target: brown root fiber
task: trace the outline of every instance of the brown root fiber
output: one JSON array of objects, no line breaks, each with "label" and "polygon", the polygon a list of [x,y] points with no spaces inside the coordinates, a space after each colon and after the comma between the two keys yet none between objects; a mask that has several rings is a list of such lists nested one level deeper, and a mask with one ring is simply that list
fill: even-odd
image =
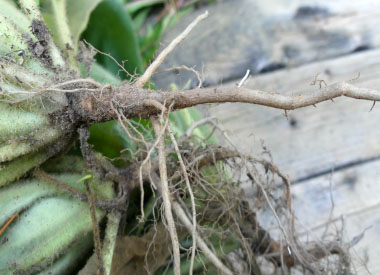
[{"label": "brown root fiber", "polygon": [[[345,259],[349,259],[347,247],[336,241],[329,241],[314,243],[305,243],[299,240],[296,232],[292,231],[291,221],[288,214],[289,203],[288,182],[279,170],[270,161],[253,158],[239,153],[230,149],[212,145],[203,145],[196,139],[189,137],[178,143],[195,198],[197,218],[197,235],[207,243],[215,255],[234,272],[238,272],[229,261],[229,255],[240,252],[243,256],[242,260],[247,266],[246,274],[261,274],[263,259],[275,269],[288,270],[295,268],[303,268],[306,274],[317,274],[322,267],[321,258],[337,263],[331,256],[336,255]],[[138,271],[142,274],[148,274],[165,265],[170,254],[168,246],[170,240],[167,230],[162,224],[158,226],[147,226],[147,233],[141,237],[134,237],[130,236],[119,239],[114,258],[113,274],[118,274],[119,270]],[[278,215],[286,228],[290,238],[296,240],[295,245],[300,255],[290,253],[283,236],[274,238],[269,231],[260,224],[258,214],[268,208],[261,191],[257,186],[257,182],[246,176],[248,170],[255,175],[255,180],[260,180],[268,193]],[[168,148],[166,152],[167,158],[169,185],[174,207],[183,209],[191,222],[191,203],[190,196],[173,148]],[[179,241],[192,240],[192,231],[185,227],[178,215],[178,211],[172,210],[177,216],[176,225]],[[158,164],[153,164],[149,170],[144,172],[144,181],[153,181],[157,185]],[[250,199],[243,194],[241,186],[251,182],[254,193]],[[148,221],[158,222],[154,215],[160,216],[160,202],[151,214],[147,216]],[[218,272],[213,266],[206,262],[208,272]],[[139,168],[137,164],[134,173],[131,166],[131,173],[136,175]],[[187,254],[182,251],[181,256],[183,263]],[[335,271],[343,265],[338,263],[334,268]],[[283,187],[278,187],[278,179],[283,183]],[[198,272],[202,269],[198,267],[193,271]],[[165,242],[164,251],[161,242]],[[131,245],[138,246],[132,249]],[[350,260],[345,260],[346,265]]]},{"label": "brown root fiber", "polygon": [[[242,250],[245,258],[251,269],[260,268],[258,258],[265,258],[277,268],[288,269],[295,268],[300,266],[311,273],[318,269],[318,260],[337,254],[347,257],[348,249],[335,242],[319,243],[307,247],[299,241],[294,230],[291,207],[290,184],[286,177],[269,160],[261,160],[241,154],[233,150],[209,145],[205,147],[191,138],[183,138],[178,145],[181,152],[187,152],[182,157],[194,192],[197,216],[197,235],[204,240],[211,240],[208,245],[218,251],[227,251],[217,255],[222,259],[226,259],[226,255],[238,247]],[[64,117],[70,118],[67,123],[73,127],[86,127],[93,123],[115,119],[157,116],[163,111],[151,104],[152,101],[163,107],[172,106],[175,110],[203,103],[238,101],[265,105],[277,108],[292,109],[312,104],[338,96],[345,95],[357,98],[371,99],[378,96],[376,91],[365,90],[344,84],[336,84],[316,93],[300,98],[296,96],[285,96],[240,88],[198,89],[181,92],[159,92],[136,87],[131,84],[124,84],[118,87],[104,86],[91,80],[57,84],[53,93],[65,93],[69,105],[63,109]],[[86,133],[81,140],[83,154],[91,168],[99,171],[102,176],[111,178],[118,183],[118,189],[123,196],[138,185],[139,165],[138,160],[124,170],[115,168],[95,156],[90,148],[86,144]],[[170,192],[174,201],[183,208],[191,221],[189,196],[174,150],[171,148],[166,150]],[[264,188],[286,231],[285,239],[274,239],[269,232],[260,225],[257,215],[267,204],[259,187],[258,180]],[[158,163],[154,163],[144,174],[143,180],[156,186],[160,179],[158,175]],[[250,181],[255,194],[253,202],[243,196],[239,186]],[[273,184],[277,177],[284,185],[282,195],[276,195]],[[144,146],[138,150],[147,153],[151,143],[142,139],[139,144]],[[219,242],[234,242],[234,249],[227,249],[224,245],[220,245]],[[184,225],[177,220],[177,229]],[[135,140],[143,137],[135,135]],[[186,236],[191,238],[191,232]],[[129,186],[125,190],[123,186]],[[212,240],[218,240],[215,244]]]},{"label": "brown root fiber", "polygon": [[[270,161],[256,159],[225,148],[201,145],[191,138],[183,138],[178,145],[181,152],[187,152],[182,156],[195,198],[197,218],[197,236],[202,240],[209,240],[206,246],[215,248],[210,250],[209,259],[225,259],[223,266],[227,264],[226,255],[239,247],[251,269],[257,269],[259,257],[269,260],[276,268],[289,269],[300,266],[312,274],[318,269],[318,260],[337,254],[347,259],[348,249],[333,242],[321,243],[308,248],[298,240],[294,230],[291,204],[290,183]],[[380,92],[358,88],[345,83],[339,83],[308,95],[298,96],[287,96],[240,88],[197,89],[181,92],[161,92],[136,87],[132,84],[124,84],[118,87],[108,85],[104,86],[90,79],[73,79],[41,90],[37,96],[53,101],[64,94],[66,99],[58,110],[49,114],[53,125],[58,125],[67,136],[64,140],[75,140],[75,129],[86,129],[90,124],[114,119],[157,116],[163,113],[166,118],[168,106],[179,109],[205,103],[226,102],[245,102],[285,109],[292,109],[310,105],[339,96],[376,100],[380,97]],[[86,143],[89,134],[83,133],[81,137],[82,152],[90,169],[94,170],[103,177],[110,178],[118,183],[119,201],[107,206],[116,208],[122,204],[128,203],[127,193],[138,185],[139,160],[135,159],[131,166],[118,170],[108,162],[97,157]],[[166,150],[169,185],[169,190],[173,201],[183,209],[190,221],[192,216],[188,190],[183,180],[183,170],[179,169],[175,151],[171,148]],[[272,208],[284,236],[275,240],[266,229],[261,226],[257,214],[268,205]],[[158,171],[159,164],[152,162],[150,167],[143,174],[143,182],[149,182],[160,189]],[[253,202],[243,197],[240,185],[250,183],[255,193]],[[143,158],[152,156],[148,151],[152,143],[141,139],[141,150]],[[275,180],[280,179],[283,184],[283,193],[279,195],[274,189]],[[179,219],[175,221],[177,229],[184,225]],[[226,248],[226,243],[233,242],[233,248]],[[67,149],[71,145],[65,144],[62,149]],[[144,138],[137,135],[135,139]],[[212,251],[226,251],[221,253]],[[224,246],[218,243],[225,242]]]},{"label": "brown root fiber", "polygon": [[[183,156],[192,185],[197,207],[197,219],[199,223],[198,232],[204,239],[238,243],[244,255],[244,259],[251,271],[263,268],[258,263],[258,258],[263,258],[272,263],[275,268],[288,269],[301,267],[311,274],[317,272],[321,266],[320,260],[336,254],[349,260],[347,247],[336,241],[331,241],[312,243],[301,242],[294,231],[292,217],[288,215],[290,203],[290,196],[288,186],[289,182],[276,167],[270,161],[253,158],[229,149],[210,145],[206,147],[201,145],[197,146],[195,140],[185,140],[180,145],[181,152],[187,152]],[[254,194],[250,196],[253,201],[243,194],[240,186],[244,185],[252,180],[246,176],[247,170],[255,174],[255,180],[261,181],[266,190],[277,213],[287,230],[288,237],[295,240],[294,245],[298,251],[298,255],[289,249],[281,236],[274,239],[270,232],[261,226],[256,214],[264,211],[267,207],[260,188],[256,188],[257,182],[252,182],[252,187]],[[170,171],[171,185],[176,187],[172,192],[177,192],[176,199],[186,209],[190,209],[189,195],[187,191],[178,167],[176,158],[169,158],[169,166],[174,168]],[[226,251],[221,258],[226,260],[225,256],[229,253],[228,249],[217,243],[212,243],[216,250],[221,249]],[[278,179],[283,181],[282,194],[274,189],[279,190]],[[192,232],[188,232],[190,237]]]},{"label": "brown root fiber", "polygon": [[[257,104],[280,109],[291,110],[312,105],[341,96],[374,101],[380,100],[380,92],[375,90],[359,88],[347,83],[341,82],[326,87],[311,93],[295,95],[286,95],[243,88],[205,88],[174,92],[155,91],[136,87],[132,84],[124,84],[118,87],[113,87],[108,85],[90,92],[85,88],[77,93],[73,93],[68,96],[72,103],[71,107],[78,115],[79,120],[86,123],[91,123],[105,121],[118,118],[113,109],[114,108],[124,114],[126,118],[132,118],[136,117],[147,118],[158,115],[161,111],[147,103],[155,101],[166,107],[171,106],[173,110],[181,109],[201,104],[233,102],[239,102]],[[69,88],[65,92],[70,93]]]}]

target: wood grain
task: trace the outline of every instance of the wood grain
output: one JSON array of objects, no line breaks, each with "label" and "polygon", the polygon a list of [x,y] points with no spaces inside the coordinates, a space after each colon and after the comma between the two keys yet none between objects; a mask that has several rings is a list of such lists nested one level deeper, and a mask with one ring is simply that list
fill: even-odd
[{"label": "wood grain", "polygon": [[[284,116],[284,112],[266,107],[232,103],[209,107],[210,113],[218,119],[223,128],[227,130],[235,144],[244,151],[259,154],[262,150],[260,139],[264,141],[265,145],[271,152],[275,163],[294,181],[298,181],[345,166],[359,162],[371,160],[380,156],[380,128],[378,122],[380,115],[380,108],[375,107],[370,113],[371,102],[340,98],[332,102],[325,102],[317,105],[317,108],[308,107],[293,111],[289,113],[289,120]],[[265,90],[272,90],[282,93],[289,93],[319,89],[319,86],[310,86],[310,83],[318,72],[322,72],[318,78],[325,80],[327,84],[356,77],[360,71],[360,78],[354,82],[358,87],[380,88],[380,50],[372,50],[348,56],[310,64],[292,69],[275,72],[255,77],[246,83],[246,87]]]},{"label": "wood grain", "polygon": [[301,184],[295,185],[292,189],[294,208],[298,218],[296,229],[311,240],[316,236],[320,237],[324,231],[326,223],[330,220],[336,221],[330,225],[328,232],[336,234],[336,230],[340,231],[341,227],[341,217],[344,216],[346,221],[344,241],[349,242],[355,237],[359,235],[366,229],[364,236],[358,244],[354,246],[351,255],[354,265],[357,270],[358,274],[368,274],[365,269],[364,264],[367,253],[369,258],[367,264],[367,268],[374,274],[379,274],[380,270],[378,263],[380,256],[380,251],[376,245],[380,240],[380,186],[379,182],[380,174],[380,160],[357,166],[327,175],[318,177]]},{"label": "wood grain", "polygon": [[[262,1],[246,0],[235,0],[233,4],[229,1],[220,1],[213,5],[206,6],[187,15],[172,29],[163,38],[162,49],[175,37],[184,30],[189,23],[198,15],[209,9],[210,17],[200,24],[171,54],[160,68],[164,69],[182,65],[193,67],[201,73],[206,85],[215,85],[242,77],[249,68],[253,74],[284,68],[290,68],[313,62],[350,54],[356,51],[379,47],[380,43],[380,34],[375,27],[380,25],[380,2],[368,0],[354,1],[338,0],[334,1],[320,0],[316,1],[294,0],[281,1],[277,0]],[[184,71],[180,72],[173,71],[155,76],[154,80],[156,87],[164,89],[173,82],[182,87],[191,79],[190,86],[196,87],[198,81],[193,73]]]},{"label": "wood grain", "polygon": [[[330,218],[336,221],[336,226],[331,226],[330,232],[340,228],[340,216],[344,215],[346,220],[345,231],[345,241],[349,241],[369,227],[364,237],[351,251],[351,255],[356,274],[376,274],[380,273],[378,262],[380,251],[376,244],[380,243],[380,168],[380,130],[378,126],[380,107],[376,107],[369,113],[371,106],[370,102],[341,98],[332,102],[318,103],[317,108],[309,107],[290,112],[288,121],[280,110],[245,104],[223,104],[209,108],[209,112],[218,118],[223,128],[227,130],[234,143],[243,151],[260,154],[262,147],[260,140],[264,140],[266,147],[271,151],[275,164],[297,184],[293,184],[294,208],[298,217],[297,228],[301,234],[308,230],[307,239],[319,238],[324,229],[324,224]],[[295,91],[308,91],[320,88],[308,85],[314,78],[316,73],[321,72],[318,79],[323,79],[328,83],[352,79],[360,72],[360,78],[354,81],[357,86],[380,89],[380,50],[376,49],[347,56],[309,64],[296,68],[265,74],[253,78],[245,85],[252,88],[273,90],[283,93],[291,93]],[[273,220],[264,215],[260,220],[269,230],[277,226]],[[330,193],[332,195],[335,207],[331,217],[330,212],[332,206]]]}]

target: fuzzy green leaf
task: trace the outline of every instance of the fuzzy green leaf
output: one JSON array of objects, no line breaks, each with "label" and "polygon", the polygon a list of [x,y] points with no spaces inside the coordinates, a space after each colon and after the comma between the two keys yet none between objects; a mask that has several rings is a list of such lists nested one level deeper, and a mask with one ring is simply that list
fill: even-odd
[{"label": "fuzzy green leaf", "polygon": [[90,76],[98,82],[107,84],[116,85],[121,83],[122,82],[111,73],[102,66],[97,63],[94,63],[91,68]]},{"label": "fuzzy green leaf", "polygon": [[[67,21],[63,23],[67,24],[67,28],[66,32],[69,31],[73,41],[75,50],[76,50],[78,45],[79,39],[81,34],[85,29],[89,20],[90,14],[101,1],[102,0],[83,0],[79,1],[75,0],[41,0],[40,4],[44,19],[48,26],[51,31],[56,35],[58,35],[59,31],[57,28],[62,22],[56,22],[59,20]],[[56,18],[58,13],[62,13],[60,18]]]},{"label": "fuzzy green leaf", "polygon": [[[73,248],[78,249],[77,244],[91,232],[92,224],[88,204],[65,194],[54,186],[34,179],[15,183],[4,188],[0,194],[0,224],[4,224],[14,213],[19,213],[19,217],[9,226],[0,238],[0,256],[0,274],[11,274],[18,270],[23,270],[29,274],[49,266],[63,255],[67,255]],[[109,199],[113,196],[112,184],[101,184],[97,182],[91,182],[92,188],[97,197]],[[61,174],[54,177],[84,192],[85,186],[77,181],[81,178],[81,174]],[[88,249],[91,244],[90,239],[85,243],[81,243],[80,251]],[[67,257],[59,264],[66,266],[76,257]],[[97,210],[98,221],[105,215],[103,211]]]}]

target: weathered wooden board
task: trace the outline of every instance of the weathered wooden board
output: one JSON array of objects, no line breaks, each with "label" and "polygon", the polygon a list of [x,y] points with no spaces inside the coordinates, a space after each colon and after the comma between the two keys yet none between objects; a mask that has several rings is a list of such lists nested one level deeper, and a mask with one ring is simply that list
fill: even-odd
[{"label": "weathered wooden board", "polygon": [[[380,258],[380,250],[376,244],[380,243],[380,159],[380,130],[378,126],[380,110],[377,106],[370,113],[371,103],[363,101],[342,98],[334,101],[318,104],[316,108],[310,107],[290,112],[288,121],[281,110],[245,104],[224,104],[209,107],[209,112],[218,118],[222,127],[228,131],[232,140],[242,150],[258,154],[261,150],[260,139],[264,140],[266,146],[271,152],[275,163],[294,181],[299,181],[293,186],[294,208],[299,221],[297,228],[301,233],[311,227],[313,236],[317,236],[322,230],[321,225],[329,219],[332,193],[335,206],[332,219],[344,214],[346,218],[346,241],[350,240],[372,225],[361,241],[351,250],[357,274],[368,274],[366,267],[374,274],[380,273],[378,262]],[[348,80],[356,77],[359,71],[361,77],[353,82],[359,86],[380,89],[380,50],[372,50],[330,60],[318,62],[287,70],[283,70],[254,77],[245,85],[249,87],[286,93],[306,92],[317,87],[309,85],[316,73],[321,72],[320,79],[324,79],[328,84],[337,81]],[[330,193],[330,173],[334,168],[339,170],[333,173]],[[301,179],[312,178],[308,180]]]},{"label": "weathered wooden board", "polygon": [[[297,181],[344,166],[380,157],[380,128],[378,123],[380,116],[380,108],[375,107],[370,113],[372,102],[343,98],[339,98],[332,102],[325,102],[317,105],[317,108],[309,107],[289,112],[289,121],[285,117],[283,111],[260,106],[245,104],[222,104],[210,107],[209,112],[219,120],[221,126],[228,131],[235,144],[244,151],[259,154],[261,150],[260,140],[264,140],[265,145],[272,153],[274,162],[290,177],[292,181]],[[306,91],[320,88],[317,86],[309,86],[317,73],[322,72],[319,78],[325,80],[327,84],[356,77],[360,71],[360,78],[353,83],[363,87],[380,89],[380,50],[373,50],[355,54],[348,56],[310,64],[287,70],[283,70],[254,77],[246,83],[247,87],[283,93],[295,93],[301,90]]]},{"label": "weathered wooden board", "polygon": [[[276,0],[263,1],[251,0],[234,0],[232,1],[220,1],[213,5],[207,6],[198,11],[190,13],[164,37],[162,45],[166,45],[176,36],[200,13],[209,10],[210,16],[198,26],[193,31],[171,54],[165,61],[161,68],[165,68],[183,65],[194,67],[203,74],[205,85],[215,85],[233,79],[240,78],[248,68],[253,74],[283,68],[287,68],[334,57],[349,54],[355,51],[378,47],[380,43],[380,34],[375,26],[380,26],[380,1],[363,0],[359,1],[336,0],[332,1],[324,0],[313,1],[297,0],[280,1]],[[175,82],[181,87],[186,84],[189,78],[193,80],[192,85],[197,86],[195,75],[184,71],[179,75],[176,71],[155,76],[154,83],[160,88],[166,88],[171,82]]]},{"label": "weathered wooden board", "polygon": [[295,213],[298,218],[296,229],[297,227],[298,232],[313,231],[309,236],[310,241],[315,236],[320,236],[325,227],[325,223],[329,220],[336,220],[335,225],[330,226],[330,232],[336,229],[340,230],[341,224],[340,216],[344,215],[345,219],[345,241],[349,242],[355,237],[359,235],[366,229],[364,236],[358,244],[354,246],[351,255],[354,261],[358,274],[367,274],[364,264],[368,255],[367,264],[367,268],[374,274],[380,274],[380,268],[379,264],[380,254],[380,249],[377,245],[380,241],[380,160],[360,165],[327,175],[318,177],[303,183],[293,186],[292,190]]}]

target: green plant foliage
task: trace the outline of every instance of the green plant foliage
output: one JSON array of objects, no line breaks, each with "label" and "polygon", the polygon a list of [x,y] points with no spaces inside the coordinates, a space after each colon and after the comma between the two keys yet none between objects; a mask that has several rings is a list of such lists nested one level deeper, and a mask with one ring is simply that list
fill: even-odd
[{"label": "green plant foliage", "polygon": [[[0,224],[4,224],[13,214],[20,213],[20,217],[9,226],[4,234],[0,238],[0,256],[0,274],[11,274],[17,270],[21,270],[30,273],[36,269],[41,270],[50,265],[68,249],[72,246],[76,248],[73,253],[78,249],[86,250],[91,246],[91,242],[86,236],[91,233],[92,225],[88,204],[63,193],[64,192],[56,187],[36,179],[18,181],[0,190]],[[112,184],[107,182],[101,185],[96,181],[92,181],[91,186],[96,196],[105,199],[111,199],[113,195]],[[53,174],[54,177],[84,192],[85,188],[83,183],[79,181],[82,176],[81,174]],[[98,220],[105,216],[103,211],[97,210]],[[88,241],[82,242],[83,237]],[[68,258],[65,260],[67,266]]]},{"label": "green plant foliage", "polygon": [[[137,73],[142,73],[142,62],[136,34],[131,20],[128,14],[124,10],[122,5],[116,1],[107,0],[100,3],[90,16],[90,20],[87,28],[83,35],[83,38],[99,50],[106,53],[110,53],[114,58],[120,62],[125,61],[125,69],[132,74]],[[106,56],[99,54],[96,57],[98,62],[114,74],[117,75],[120,69],[113,60]],[[120,78],[126,78],[126,75],[120,74]]]},{"label": "green plant foliage", "polygon": [[97,63],[94,63],[91,68],[90,76],[97,81],[101,83],[115,85],[117,85],[121,83],[121,81],[117,78],[109,71],[102,66]]},{"label": "green plant foliage", "polygon": [[[103,52],[111,54],[120,64],[123,60],[127,60],[125,67],[129,74],[141,73],[143,66],[149,63],[157,49],[161,38],[165,30],[181,18],[188,10],[182,11],[175,15],[166,16],[163,20],[153,26],[148,24],[148,31],[143,35],[139,36],[137,32],[146,20],[148,14],[153,5],[158,4],[155,2],[149,2],[133,10],[133,17],[132,21],[122,4],[115,1],[103,1],[95,10],[92,14],[89,24],[83,36],[92,45]],[[135,143],[129,139],[120,127],[117,122],[113,121],[91,126],[91,134],[90,143],[94,145],[94,149],[111,158],[116,158],[120,156],[120,151],[126,148],[133,152],[135,151],[136,147]],[[113,75],[117,75],[120,69],[113,60],[106,56],[98,54],[97,59],[102,66],[94,64],[91,73],[91,77],[101,82],[120,83]],[[173,128],[177,136],[181,136],[190,125],[201,118],[201,114],[194,108],[191,108],[170,114],[170,118],[173,124]],[[148,140],[153,135],[150,122],[146,120],[134,120],[141,124],[140,131]],[[203,139],[210,136],[210,128],[207,126],[201,126],[193,133]],[[141,56],[141,47],[144,47],[145,55]],[[141,127],[149,130],[149,135]],[[215,138],[211,138],[208,142],[214,142]],[[103,23],[107,17],[107,24]],[[123,73],[119,75],[123,79]],[[140,43],[137,43],[138,36]],[[105,71],[112,72],[110,74]]]},{"label": "green plant foliage", "polygon": [[34,274],[42,275],[65,274],[75,274],[75,272],[78,268],[78,265],[80,265],[90,253],[92,249],[91,248],[93,238],[91,234],[86,234],[79,239],[75,241],[65,253],[56,261],[41,272],[37,272]]},{"label": "green plant foliage", "polygon": [[[170,114],[170,120],[173,122],[172,125],[173,130],[178,137],[182,136],[191,125],[202,118],[201,113],[195,108],[189,108],[177,111],[174,113]],[[209,143],[216,143],[216,138],[212,134],[210,127],[207,125],[203,125],[193,130],[192,134],[198,137],[203,141],[207,141]]]},{"label": "green plant foliage", "polygon": [[84,0],[80,1],[72,0],[41,0],[40,5],[44,21],[52,33],[55,41],[60,48],[67,51],[69,55],[69,60],[73,66],[77,66],[75,56],[76,58],[78,47],[78,43],[80,35],[84,30],[88,22],[90,14],[101,0]]},{"label": "green plant foliage", "polygon": [[19,109],[10,107],[9,104],[4,103],[0,103],[0,107],[2,111],[0,114],[0,143],[4,143],[9,140],[16,136],[25,135],[31,132],[35,129],[48,125],[47,117],[40,113],[36,112],[29,111],[29,112]]},{"label": "green plant foliage", "polygon": [[81,1],[63,0],[42,0],[40,4],[44,21],[52,34],[56,44],[60,47],[61,51],[65,52],[66,61],[70,66],[72,70],[79,72],[79,68],[77,59],[78,51],[78,44],[80,35],[87,24],[91,12],[101,0],[85,0]]},{"label": "green plant foliage", "polygon": [[66,3],[67,11],[68,23],[75,42],[76,42],[75,46],[77,46],[77,42],[79,41],[80,36],[85,29],[88,23],[89,19],[91,13],[95,8],[102,0],[67,0],[67,5]]},{"label": "green plant foliage", "polygon": [[0,14],[4,16],[10,16],[11,20],[18,23],[17,24],[18,28],[25,32],[28,31],[29,25],[29,21],[25,16],[18,8],[15,2],[16,1],[8,0],[10,1],[5,0],[1,1],[1,5]]},{"label": "green plant foliage", "polygon": [[165,0],[150,0],[148,1],[140,1],[136,2],[126,1],[127,2],[131,2],[126,5],[126,7],[127,11],[131,14],[132,14],[142,9],[150,8],[158,4],[164,4]]},{"label": "green plant foliage", "polygon": [[[0,237],[0,274],[12,274],[18,271],[28,274],[58,274],[64,272],[70,273],[77,264],[80,256],[91,248],[91,222],[88,203],[82,202],[47,183],[31,177],[27,172],[43,164],[42,168],[58,179],[84,192],[83,176],[87,177],[97,198],[110,199],[115,196],[112,183],[98,182],[95,175],[90,178],[83,162],[71,156],[51,160],[50,157],[58,152],[51,149],[61,141],[65,150],[74,141],[72,137],[62,140],[64,135],[69,136],[74,129],[62,129],[56,126],[49,115],[55,112],[66,103],[66,96],[54,98],[53,103],[45,102],[43,108],[38,108],[30,101],[15,105],[0,102],[0,225],[4,224],[16,213],[20,213],[18,218],[12,223]],[[85,75],[84,64],[79,64],[77,58],[79,37],[89,21],[88,26],[83,37],[96,48],[111,55],[120,62],[124,60],[126,70],[131,74],[142,74],[144,65],[152,59],[164,31],[180,17],[181,13],[174,16],[166,16],[157,24],[148,28],[145,36],[138,36],[137,31],[141,29],[146,20],[151,6],[137,8],[132,21],[122,1],[79,0],[20,0],[19,6],[10,0],[0,0],[0,63],[7,65],[0,68],[0,86],[8,91],[16,92],[45,88],[66,80],[61,75],[67,72],[78,77]],[[109,158],[119,158],[121,150],[128,149],[133,153],[136,149],[136,144],[128,138],[116,120],[91,126],[90,142],[94,145],[94,149]],[[96,63],[91,67],[90,76],[99,82],[117,85],[127,77],[122,74],[118,77],[119,68],[110,57],[98,54]],[[170,114],[170,119],[177,136],[181,136],[191,124],[202,117],[194,108]],[[38,35],[30,33],[32,22],[43,20],[54,37],[41,41]],[[30,44],[46,43],[50,54],[52,63],[48,65],[30,51]],[[140,132],[151,142],[154,135],[149,121],[135,119],[134,122]],[[208,137],[211,132],[207,127],[201,127],[193,132],[202,139]],[[105,212],[98,209],[97,213],[99,222],[104,216]],[[24,57],[19,56],[20,49],[25,53]],[[141,46],[144,50],[144,59],[141,55]]]},{"label": "green plant foliage", "polygon": [[[53,100],[46,102],[42,106],[31,99],[17,104],[0,103],[0,223],[2,227],[14,214],[19,213],[18,217],[12,222],[0,236],[0,274],[42,274],[46,272],[61,274],[63,269],[68,273],[71,267],[75,269],[82,254],[90,249],[92,244],[92,222],[90,217],[88,203],[80,201],[43,181],[31,178],[27,180],[16,181],[33,168],[39,166],[59,151],[59,146],[66,147],[70,141],[65,139],[61,127],[56,128],[49,114],[60,110],[61,103],[65,104],[64,96],[59,96]],[[71,30],[66,24],[66,9],[62,9],[63,1],[50,1],[51,5],[57,5],[55,10],[51,15],[51,32],[56,32],[56,40],[62,42],[60,51],[47,32],[43,41],[35,34],[31,33],[32,22],[38,22],[43,19],[34,0],[20,0],[20,7],[24,10],[24,14],[13,1],[0,0],[0,63],[0,90],[15,93],[48,87],[61,79],[65,80],[65,76],[61,76],[62,72],[76,71],[76,58],[70,60],[70,54],[63,56],[67,49],[62,44],[68,37],[71,44]],[[84,192],[84,184],[77,181],[83,176],[84,164],[79,165],[77,160],[69,160],[70,166],[66,160],[55,165],[60,167],[60,173],[52,175]],[[111,199],[114,195],[112,183],[101,183],[91,178],[91,186],[96,196],[105,199]],[[51,56],[51,62],[44,62],[29,49],[32,42],[34,46],[47,47]],[[88,6],[82,6],[81,10],[83,19],[90,14]],[[98,221],[104,216],[104,211],[97,209]],[[0,98],[9,100],[6,94]],[[50,172],[58,172],[53,168]],[[44,12],[50,12],[47,7]]]},{"label": "green plant foliage", "polygon": [[118,130],[119,126],[117,121],[110,121],[108,122],[95,124],[91,126],[90,131],[91,129],[91,134],[89,142],[94,145],[94,150],[101,152],[105,156],[111,158],[116,158],[120,156],[120,151],[125,149],[125,145],[124,140],[128,137],[124,137],[124,133]]}]

